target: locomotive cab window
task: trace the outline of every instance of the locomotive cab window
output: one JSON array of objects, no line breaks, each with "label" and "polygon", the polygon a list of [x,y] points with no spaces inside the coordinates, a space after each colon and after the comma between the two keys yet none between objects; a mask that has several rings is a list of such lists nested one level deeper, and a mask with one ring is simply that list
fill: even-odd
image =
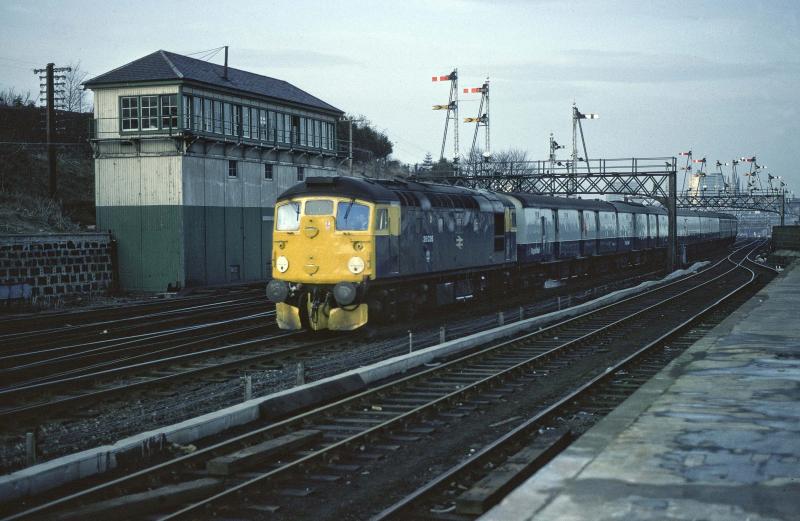
[{"label": "locomotive cab window", "polygon": [[388,230],[389,226],[389,220],[388,209],[383,208],[377,210],[376,215],[376,222],[375,231],[383,231]]},{"label": "locomotive cab window", "polygon": [[310,200],[305,203],[305,215],[333,215],[333,201],[329,200]]},{"label": "locomotive cab window", "polygon": [[336,228],[339,231],[367,231],[369,223],[369,216],[370,210],[368,206],[351,201],[349,202],[339,202],[337,207]]},{"label": "locomotive cab window", "polygon": [[277,231],[295,231],[299,229],[300,215],[300,202],[290,202],[285,204],[278,206],[277,212],[276,227]]}]

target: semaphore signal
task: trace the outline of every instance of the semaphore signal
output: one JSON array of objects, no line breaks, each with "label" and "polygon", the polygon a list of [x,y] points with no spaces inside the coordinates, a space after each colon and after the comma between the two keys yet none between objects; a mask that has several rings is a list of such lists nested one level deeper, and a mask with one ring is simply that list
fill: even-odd
[{"label": "semaphore signal", "polygon": [[447,110],[443,137],[440,156],[440,161],[444,159],[444,154],[446,143],[448,130],[450,121],[453,120],[453,135],[454,147],[453,160],[456,170],[459,161],[458,118],[458,78],[457,69],[454,69],[449,75],[432,76],[432,82],[441,82],[450,81],[450,91],[448,103],[445,105],[439,104],[433,106],[433,110]]}]

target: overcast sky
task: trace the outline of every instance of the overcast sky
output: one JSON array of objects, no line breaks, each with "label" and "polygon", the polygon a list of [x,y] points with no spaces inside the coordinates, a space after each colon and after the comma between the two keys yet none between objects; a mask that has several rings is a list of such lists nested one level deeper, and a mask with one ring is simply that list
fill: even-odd
[{"label": "overcast sky", "polygon": [[[565,145],[571,140],[571,105],[574,99],[583,112],[598,112],[601,118],[584,124],[590,158],[673,156],[687,148],[710,162],[754,155],[775,175],[784,175],[791,189],[800,192],[800,173],[793,158],[800,137],[797,95],[800,85],[800,3],[796,1],[736,0],[697,2],[490,0],[314,1],[185,2],[153,1],[21,2],[5,0],[0,4],[0,88],[38,92],[38,80],[30,70],[52,61],[61,66],[77,60],[90,75],[100,74],[159,49],[186,54],[229,44],[231,66],[287,80],[347,112],[366,115],[378,129],[385,129],[395,147],[395,157],[408,163],[421,162],[428,151],[438,158],[445,113],[432,111],[430,105],[447,102],[447,84],[432,83],[430,78],[458,67],[461,87],[479,86],[487,74],[491,80],[491,132],[493,149],[523,148],[531,159],[545,159],[550,131]],[[463,97],[462,118],[478,111],[477,95]],[[462,151],[467,152],[474,127],[461,123]]]}]

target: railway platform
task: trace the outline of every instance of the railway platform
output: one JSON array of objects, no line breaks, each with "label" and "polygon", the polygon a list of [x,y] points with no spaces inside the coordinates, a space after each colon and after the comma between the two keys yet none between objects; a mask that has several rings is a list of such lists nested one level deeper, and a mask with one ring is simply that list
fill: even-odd
[{"label": "railway platform", "polygon": [[732,520],[788,520],[800,517],[800,262],[796,262],[760,292],[690,348],[555,459],[510,494],[480,519],[487,521],[513,520]]}]

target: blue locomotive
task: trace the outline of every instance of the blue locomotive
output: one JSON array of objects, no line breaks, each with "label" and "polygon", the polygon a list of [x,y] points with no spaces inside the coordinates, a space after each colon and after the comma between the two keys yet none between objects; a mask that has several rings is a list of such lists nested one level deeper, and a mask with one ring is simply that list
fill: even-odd
[{"label": "blue locomotive", "polygon": [[[273,279],[267,286],[267,297],[276,303],[278,324],[282,329],[351,330],[366,324],[370,317],[383,318],[493,293],[501,295],[541,286],[543,279],[587,275],[663,259],[667,243],[667,217],[665,209],[633,203],[561,198],[517,193],[499,193],[438,184],[339,177],[311,177],[284,192],[277,200],[271,262]],[[734,216],[722,213],[678,211],[678,238],[681,250],[691,257],[702,251],[727,247],[734,242],[738,227]]]}]

